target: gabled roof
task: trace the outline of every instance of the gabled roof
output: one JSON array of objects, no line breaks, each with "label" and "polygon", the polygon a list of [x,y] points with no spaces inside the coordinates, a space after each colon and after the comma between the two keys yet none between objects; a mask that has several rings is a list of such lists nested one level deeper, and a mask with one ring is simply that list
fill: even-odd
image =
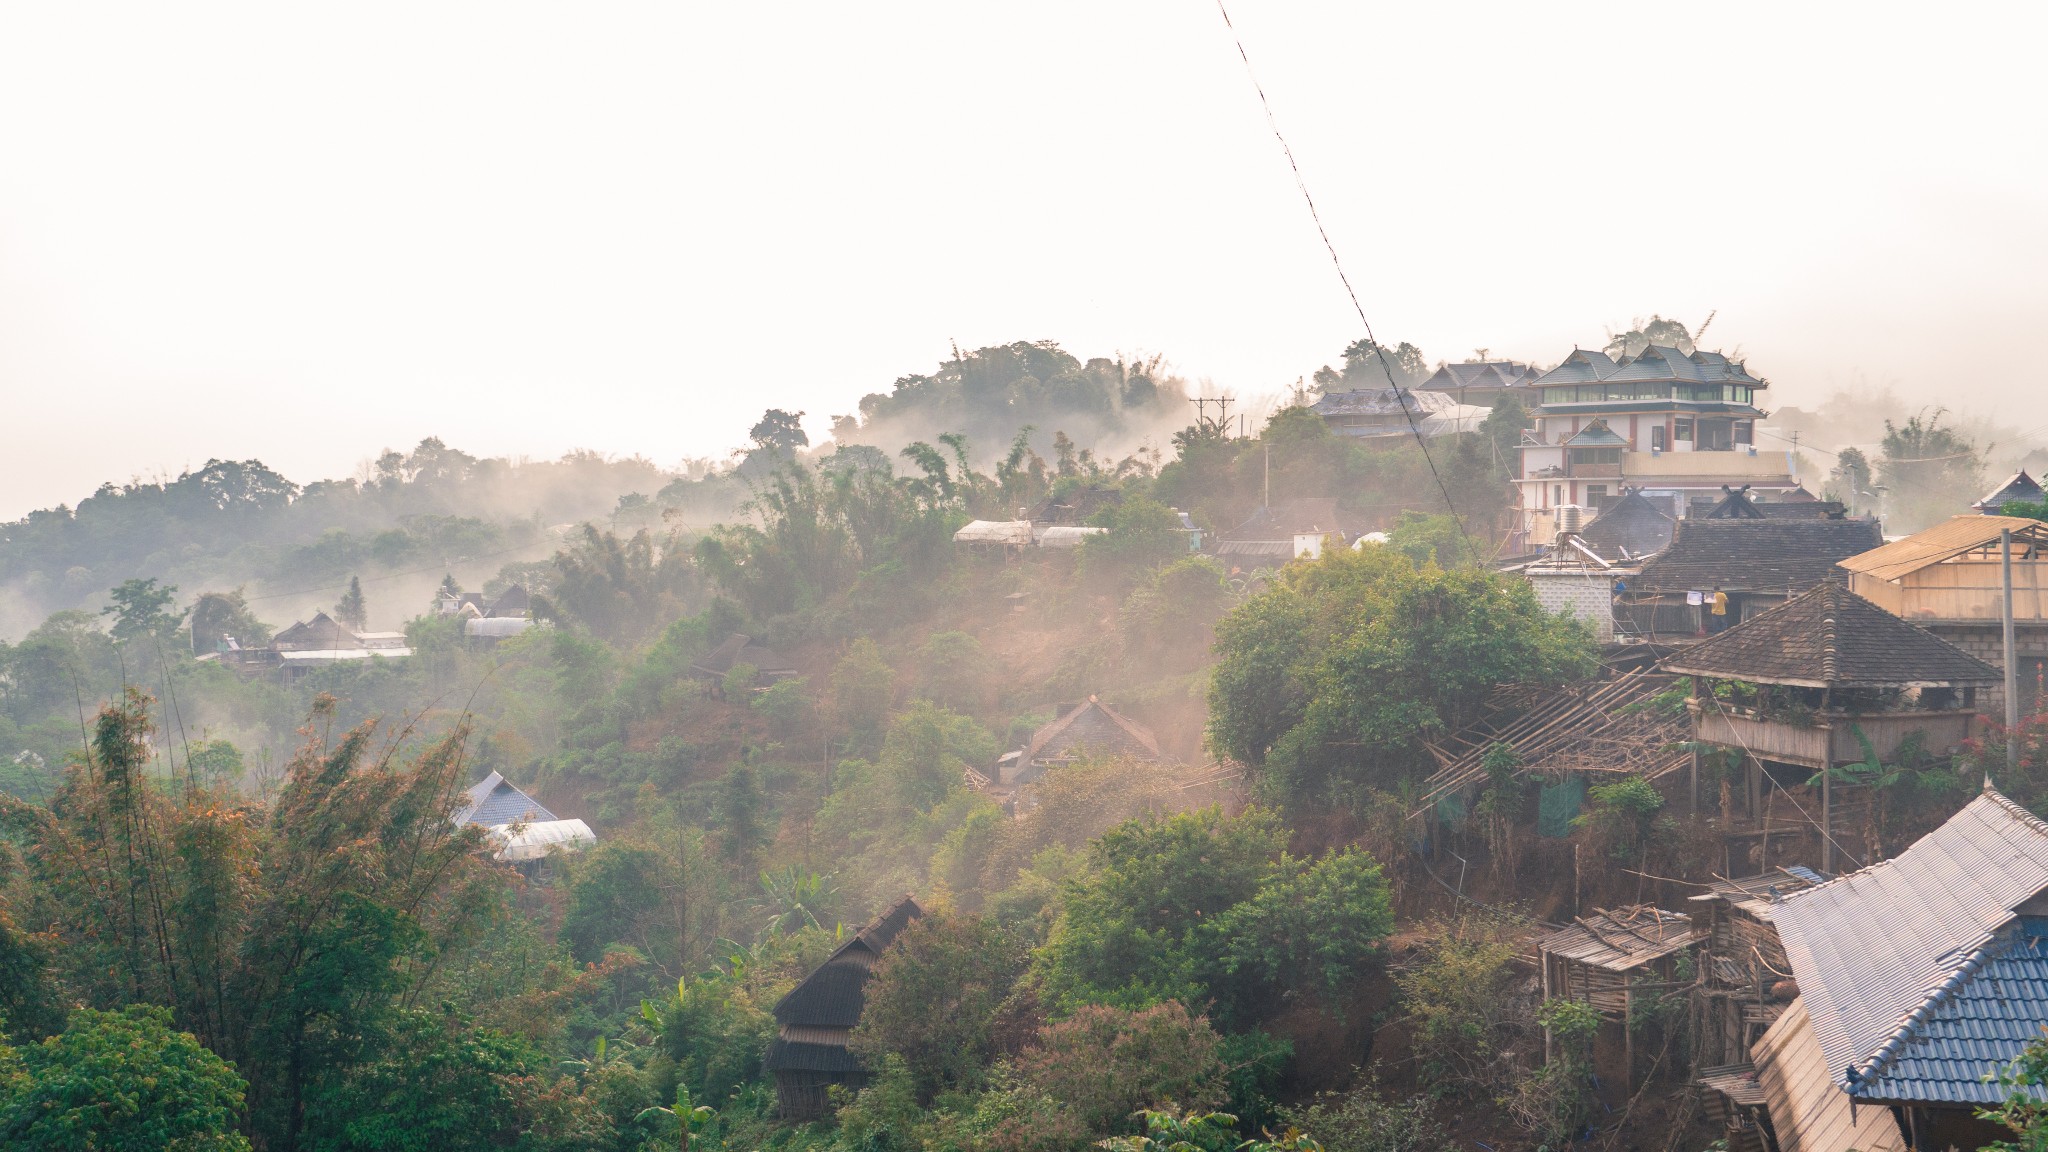
[{"label": "gabled roof", "polygon": [[1977,510],[1996,515],[2008,501],[2040,502],[2044,497],[2044,488],[2023,468],[1973,505]]},{"label": "gabled roof", "polygon": [[1615,361],[1603,352],[1575,348],[1559,365],[1539,377],[1532,386],[1560,385],[1598,382],[1613,374],[1618,369]]},{"label": "gabled roof", "polygon": [[354,632],[333,619],[325,612],[318,612],[309,622],[298,622],[278,633],[273,639],[273,647],[281,644],[299,647],[316,647],[322,649],[350,649],[362,647],[361,641]]},{"label": "gabled roof", "polygon": [[1675,521],[1641,493],[1640,488],[1628,488],[1621,497],[1601,509],[1580,535],[1580,541],[1609,562],[1639,560],[1658,553],[1669,545],[1675,529]]},{"label": "gabled roof", "polygon": [[1085,756],[1120,757],[1144,761],[1159,761],[1165,757],[1151,732],[1092,697],[1038,730],[1026,746],[1021,760],[1026,764],[1077,759]]},{"label": "gabled roof", "polygon": [[1843,561],[1878,546],[1882,539],[1877,522],[1869,519],[1701,520],[1688,519],[1676,522],[1671,545],[1647,564],[1631,586],[1641,592],[1670,592],[1722,590],[1786,593],[1803,591],[1824,579]]},{"label": "gabled roof", "polygon": [[1766,515],[1747,495],[1749,486],[1745,485],[1738,489],[1723,484],[1724,496],[1705,514],[1704,519],[1765,519]]},{"label": "gabled roof", "polygon": [[691,665],[691,670],[701,675],[723,676],[739,665],[751,665],[760,674],[766,676],[792,675],[796,670],[793,663],[772,649],[753,643],[749,636],[735,632],[716,648]]},{"label": "gabled roof", "polygon": [[1458,407],[1455,398],[1441,392],[1388,388],[1344,391],[1325,394],[1311,408],[1318,416],[1386,416],[1398,418],[1411,415],[1418,421],[1430,413]]},{"label": "gabled roof", "polygon": [[1749,374],[1742,363],[1729,360],[1720,353],[1697,351],[1688,355],[1673,347],[1650,345],[1639,355],[1604,379],[1615,383],[1668,381],[1686,383],[1720,384],[1728,383],[1764,387],[1765,382]]},{"label": "gabled roof", "polygon": [[1343,534],[1344,527],[1334,498],[1301,498],[1282,501],[1257,510],[1236,527],[1217,535],[1220,542],[1246,541],[1285,542],[1291,550],[1294,535],[1314,532]]},{"label": "gabled roof", "polygon": [[1529,384],[1535,377],[1534,371],[1527,365],[1511,361],[1478,361],[1473,362],[1444,363],[1426,380],[1417,387],[1421,390],[1449,391],[1476,388],[1520,388]]},{"label": "gabled roof", "polygon": [[1947,641],[1848,591],[1840,581],[1830,578],[1802,594],[1684,650],[1663,662],[1665,672],[1806,687],[1907,687],[1989,685],[1999,683],[2003,673]]},{"label": "gabled roof", "polygon": [[[1788,896],[1774,907],[1774,919],[1831,1077],[1844,1089],[1863,1096],[1856,1083],[1874,1076],[1884,1083],[1887,1065],[1909,1054],[1924,1029],[1943,1020],[1941,1003],[1966,981],[1980,974],[1989,957],[1985,947],[2017,919],[2015,910],[2048,887],[2048,825],[1990,787],[1942,825],[1895,857]],[[2003,1001],[1981,1000],[1979,1009],[2025,1025],[2030,1040],[2048,1019],[2048,1001],[2030,992]],[[1989,1041],[1976,1047],[1973,1056],[2004,1062],[2020,1047]],[[1982,1075],[1978,1067],[1953,1070],[1961,1075]]]},{"label": "gabled roof", "polygon": [[490,827],[511,823],[535,823],[555,821],[559,818],[538,801],[508,782],[498,773],[494,771],[467,790],[467,803],[455,811],[452,818],[457,825],[471,824]]},{"label": "gabled roof", "polygon": [[1596,418],[1577,433],[1562,442],[1564,447],[1625,447],[1630,443],[1627,439],[1612,431],[1604,419]]},{"label": "gabled roof", "polygon": [[870,970],[909,923],[923,915],[923,908],[908,894],[848,938],[822,964],[780,999],[772,1012],[780,1025],[851,1030],[858,1022],[863,1006],[862,990]]},{"label": "gabled roof", "polygon": [[531,598],[523,584],[512,584],[498,598],[490,603],[485,611],[485,616],[494,618],[523,617],[531,610]]},{"label": "gabled roof", "polygon": [[1847,558],[1840,563],[1845,570],[1891,582],[1931,565],[1954,559],[1979,549],[1989,549],[1994,559],[2003,529],[2012,529],[2017,546],[2016,559],[2035,559],[2048,544],[2048,524],[2028,518],[1981,515],[1959,515],[1946,522]]}]

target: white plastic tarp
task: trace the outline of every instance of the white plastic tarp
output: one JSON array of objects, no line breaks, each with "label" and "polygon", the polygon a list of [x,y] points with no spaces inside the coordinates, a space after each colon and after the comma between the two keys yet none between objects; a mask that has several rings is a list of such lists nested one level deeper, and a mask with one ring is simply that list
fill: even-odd
[{"label": "white plastic tarp", "polygon": [[520,825],[506,824],[493,826],[490,830],[492,840],[501,845],[494,858],[501,861],[516,862],[542,858],[558,845],[564,851],[578,851],[596,842],[595,834],[582,819],[568,819],[531,823]]},{"label": "white plastic tarp", "polygon": [[1031,544],[1031,525],[1028,520],[1012,521],[997,521],[975,520],[956,531],[952,539],[958,543],[988,543],[1027,546]]},{"label": "white plastic tarp", "polygon": [[1056,526],[1045,529],[1039,540],[1040,547],[1078,547],[1088,536],[1104,533],[1106,529],[1095,526]]}]

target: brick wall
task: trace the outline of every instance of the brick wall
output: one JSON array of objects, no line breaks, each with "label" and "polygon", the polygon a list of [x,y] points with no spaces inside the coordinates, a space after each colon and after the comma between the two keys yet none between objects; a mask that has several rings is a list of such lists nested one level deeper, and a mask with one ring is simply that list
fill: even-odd
[{"label": "brick wall", "polygon": [[[2002,627],[1998,621],[1982,622],[1925,624],[1928,630],[1997,668],[2004,669]],[[2039,696],[2044,663],[2048,663],[2048,625],[2017,623],[2015,630],[2015,652],[2019,662],[2023,711],[2027,711],[2026,698]],[[2002,718],[2004,705],[2003,686],[1978,690],[1976,707],[1995,718]]]}]

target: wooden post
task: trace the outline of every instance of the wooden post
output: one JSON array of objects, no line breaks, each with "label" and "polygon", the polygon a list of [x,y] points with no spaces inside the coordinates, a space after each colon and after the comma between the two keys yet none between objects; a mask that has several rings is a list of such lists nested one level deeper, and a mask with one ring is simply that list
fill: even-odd
[{"label": "wooden post", "polygon": [[2017,686],[2015,620],[2013,603],[2012,535],[2010,528],[2001,530],[2002,586],[2002,648],[2004,665],[2005,717],[2007,734],[2006,745],[2006,768],[2009,780],[2017,774],[2019,756],[2019,711]]},{"label": "wooden post", "polygon": [[[1702,756],[1698,748],[1697,731],[1697,720],[1695,720],[1695,735],[1694,746],[1690,758],[1690,800],[1692,814],[1696,819],[1700,801],[1699,790],[1699,780]],[[1695,718],[1704,706],[1700,699],[1703,679],[1695,675],[1691,680],[1691,693],[1693,700]]]},{"label": "wooden post", "polygon": [[[1632,1095],[1633,1067],[1633,1039],[1632,1016],[1633,991],[1632,984],[1625,983],[1623,1020],[1624,1038],[1624,1087],[1623,1096],[1625,1100]],[[1625,982],[1628,977],[1624,974]]]},{"label": "wooden post", "polygon": [[[1538,944],[1543,1000],[1547,1003],[1552,997],[1551,964],[1551,956]],[[1544,1036],[1544,1062],[1547,1067],[1553,1058],[1553,1039],[1551,1029],[1546,1025],[1543,1030]]]},{"label": "wooden post", "polygon": [[[1831,800],[1832,786],[1831,765],[1822,768],[1822,872],[1831,875],[1834,871],[1833,853],[1834,841],[1832,835],[1832,809]],[[1831,756],[1823,759],[1831,761]]]}]

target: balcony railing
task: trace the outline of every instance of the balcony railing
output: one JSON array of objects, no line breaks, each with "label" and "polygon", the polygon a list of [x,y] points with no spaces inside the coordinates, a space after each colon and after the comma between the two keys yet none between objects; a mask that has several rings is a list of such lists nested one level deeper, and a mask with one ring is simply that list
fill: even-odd
[{"label": "balcony railing", "polygon": [[1745,749],[1759,758],[1816,767],[1861,761],[1868,755],[1857,735],[1859,730],[1880,760],[1890,761],[1916,733],[1920,735],[1922,751],[1938,755],[1958,746],[1973,734],[1976,717],[1971,711],[1894,712],[1856,715],[1822,714],[1810,724],[1767,718],[1751,711],[1718,707],[1702,708],[1696,700],[1692,705],[1697,739],[1706,742]]}]

